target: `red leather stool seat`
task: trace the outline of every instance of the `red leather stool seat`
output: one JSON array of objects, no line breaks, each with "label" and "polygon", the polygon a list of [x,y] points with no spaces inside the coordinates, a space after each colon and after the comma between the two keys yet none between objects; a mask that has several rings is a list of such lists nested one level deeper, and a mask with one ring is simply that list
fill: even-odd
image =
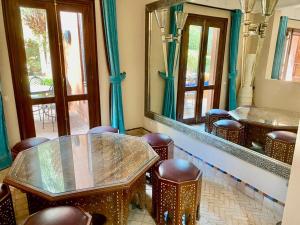
[{"label": "red leather stool seat", "polygon": [[229,115],[228,111],[221,109],[213,109],[209,110],[206,114],[208,115],[212,115],[225,116]]},{"label": "red leather stool seat", "polygon": [[291,165],[293,160],[295,145],[297,137],[297,134],[292,132],[286,131],[274,131],[267,134],[266,139],[265,153],[269,156],[280,161],[287,163]]},{"label": "red leather stool seat", "polygon": [[182,182],[189,181],[197,179],[198,176],[200,172],[200,170],[193,164],[185,160],[179,159],[169,159],[171,160],[166,160],[161,163],[158,168],[158,173],[160,177],[171,181],[178,182]]},{"label": "red leather stool seat", "polygon": [[[143,137],[147,142],[154,150],[160,157],[160,160],[166,160],[172,157],[173,157],[174,145],[174,143],[172,139],[167,135],[159,133],[150,133],[143,136]],[[153,171],[154,166],[148,171],[150,175],[150,183],[152,183]]]},{"label": "red leather stool seat", "polygon": [[231,129],[240,129],[244,126],[243,125],[236,121],[232,120],[221,120],[214,123],[217,127],[219,127]]},{"label": "red leather stool seat", "polygon": [[[201,190],[202,178],[202,172],[190,162],[180,159],[171,159],[162,161],[158,164],[154,171],[152,194],[152,205],[153,215],[158,225],[170,224],[175,225],[181,225],[186,223],[196,225],[196,219],[199,220]],[[183,218],[187,219],[183,224]]]},{"label": "red leather stool seat", "polygon": [[9,225],[16,225],[16,223],[13,205],[11,194],[9,187],[7,185],[0,183],[0,224]]},{"label": "red leather stool seat", "polygon": [[292,132],[286,131],[274,131],[269,133],[266,135],[274,140],[283,141],[289,143],[294,144],[296,143],[297,135],[297,134]]},{"label": "red leather stool seat", "polygon": [[114,128],[110,126],[97,126],[99,127],[95,127],[89,130],[88,133],[91,134],[99,134],[107,132],[116,133],[118,133],[118,129],[116,128]]},{"label": "red leather stool seat", "polygon": [[213,134],[224,139],[232,142],[238,144],[243,145],[244,143],[244,126],[240,123],[236,121],[232,120],[226,120],[220,120],[214,123],[213,126],[212,134]]},{"label": "red leather stool seat", "polygon": [[174,141],[167,135],[159,133],[150,133],[143,136],[149,144],[153,147],[163,147],[168,145]]},{"label": "red leather stool seat", "polygon": [[60,206],[62,207],[49,208],[38,212],[28,217],[25,222],[24,225],[90,225],[91,223],[92,217],[87,213],[78,208],[67,206]]},{"label": "red leather stool seat", "polygon": [[211,133],[213,128],[213,123],[220,120],[225,119],[230,119],[231,117],[229,113],[225,110],[219,109],[211,109],[206,113],[205,122],[205,131],[209,133]]},{"label": "red leather stool seat", "polygon": [[50,139],[42,137],[33,137],[35,138],[31,138],[25,139],[17,143],[12,149],[12,156],[14,160],[16,158],[18,153],[24,150],[34,147],[38,145],[46,142],[50,140]]}]

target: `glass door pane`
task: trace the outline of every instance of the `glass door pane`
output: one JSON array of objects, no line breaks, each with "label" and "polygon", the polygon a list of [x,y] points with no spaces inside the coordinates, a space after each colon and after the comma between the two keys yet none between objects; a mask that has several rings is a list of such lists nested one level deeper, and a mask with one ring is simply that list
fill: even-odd
[{"label": "glass door pane", "polygon": [[89,118],[88,101],[86,100],[82,101],[73,101],[68,103],[69,115],[70,126],[70,130],[72,135],[77,134],[82,134],[87,133],[87,132],[89,129]]},{"label": "glass door pane", "polygon": [[214,90],[205,90],[203,93],[202,107],[201,114],[202,117],[205,117],[206,113],[207,112],[212,109],[213,109],[214,92]]},{"label": "glass door pane", "polygon": [[26,56],[26,64],[30,91],[30,95],[32,99],[36,99],[50,97],[54,97],[53,77],[49,43],[49,39],[47,19],[47,13],[45,9],[34,8],[24,7],[20,7],[21,20],[23,36],[24,40],[24,45]]},{"label": "glass door pane", "polygon": [[185,91],[184,102],[184,108],[183,119],[191,119],[195,117],[196,104],[197,92],[195,91],[187,91],[186,93]]},{"label": "glass door pane", "polygon": [[186,75],[186,79],[185,86],[188,87],[194,87],[198,86],[199,61],[199,57],[201,48],[200,43],[201,43],[202,31],[202,26],[193,25],[189,25],[189,34],[188,51],[187,62]]},{"label": "glass door pane", "polygon": [[50,139],[52,139],[58,137],[57,117],[56,114],[56,104],[52,103],[54,104],[43,104],[33,105],[32,108],[33,115],[34,119],[34,123],[36,135],[38,137],[46,137]]},{"label": "glass door pane", "polygon": [[60,14],[61,27],[63,48],[64,60],[65,73],[67,90],[67,95],[72,95],[87,94],[87,80],[86,75],[85,52],[84,46],[83,27],[83,22],[82,13],[61,11]]},{"label": "glass door pane", "polygon": [[86,58],[87,52],[85,48],[86,44],[86,38],[84,30],[86,29],[87,24],[84,20],[85,16],[78,8],[66,8],[67,6],[59,10],[60,27],[62,47],[63,62],[65,78],[66,95],[69,133],[73,135],[85,133],[89,130],[90,126],[88,86],[88,79],[90,75],[87,74],[88,68],[86,62]]},{"label": "glass door pane", "polygon": [[218,57],[219,45],[220,28],[209,27],[208,34],[207,52],[206,55],[205,71],[204,80],[204,86],[214,85],[215,83],[216,74]]}]

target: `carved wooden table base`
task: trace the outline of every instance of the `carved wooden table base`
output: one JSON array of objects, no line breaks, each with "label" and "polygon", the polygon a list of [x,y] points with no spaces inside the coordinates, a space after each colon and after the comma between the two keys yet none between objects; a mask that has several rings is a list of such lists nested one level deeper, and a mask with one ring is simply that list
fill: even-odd
[{"label": "carved wooden table base", "polygon": [[111,225],[123,225],[127,224],[129,209],[129,205],[133,200],[140,208],[144,208],[145,204],[145,177],[144,175],[140,178],[128,188],[116,191],[109,191],[75,198],[71,198],[66,200],[58,201],[48,201],[42,198],[32,194],[27,193],[28,205],[30,214],[34,213],[41,210],[45,208],[56,206],[65,205],[77,206],[85,210],[91,214],[100,214],[104,215],[108,219],[106,224]]}]

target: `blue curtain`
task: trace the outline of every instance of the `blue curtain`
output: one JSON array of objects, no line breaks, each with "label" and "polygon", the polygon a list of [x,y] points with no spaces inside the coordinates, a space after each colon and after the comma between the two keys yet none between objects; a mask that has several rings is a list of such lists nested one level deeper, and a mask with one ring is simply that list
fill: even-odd
[{"label": "blue curtain", "polygon": [[111,94],[111,123],[114,128],[118,128],[120,133],[125,133],[124,118],[123,112],[122,93],[121,82],[126,78],[126,74],[120,72],[119,54],[118,43],[117,21],[116,12],[116,0],[102,0],[102,9],[104,28],[106,43],[107,51],[107,55],[109,63],[110,70]]},{"label": "blue curtain", "polygon": [[[162,72],[160,72],[160,76],[165,80],[165,88],[164,93],[163,108],[162,115],[172,119],[176,119],[175,97],[174,82],[174,76],[173,72],[175,52],[176,47],[176,43],[175,42],[171,42],[170,44],[169,42],[168,57],[168,68],[169,74],[167,78],[166,73]],[[178,4],[180,5],[172,6],[170,9],[170,33],[174,35],[175,35],[177,30],[175,18],[175,12],[178,11],[183,11],[183,4]]]},{"label": "blue curtain", "polygon": [[3,106],[3,103],[1,93],[0,95],[0,170],[6,168],[10,166],[12,161],[11,154],[8,145],[6,129],[5,122]]},{"label": "blue curtain", "polygon": [[288,21],[288,17],[284,16],[282,16],[280,20],[280,22],[277,40],[275,54],[273,64],[272,74],[271,78],[274,79],[279,79],[280,77],[281,68],[282,64],[283,57],[285,44],[287,29]]},{"label": "blue curtain", "polygon": [[241,10],[235,10],[231,12],[231,25],[230,38],[229,69],[229,110],[233,110],[237,108],[237,98],[236,83],[237,71],[236,66],[237,68],[238,53],[239,41],[241,24],[242,14]]}]

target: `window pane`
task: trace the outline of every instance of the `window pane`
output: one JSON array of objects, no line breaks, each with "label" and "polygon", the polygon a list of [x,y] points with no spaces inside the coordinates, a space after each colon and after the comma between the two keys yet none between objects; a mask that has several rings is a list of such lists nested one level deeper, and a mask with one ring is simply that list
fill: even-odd
[{"label": "window pane", "polygon": [[87,86],[85,57],[83,33],[83,19],[81,13],[71,12],[60,12],[60,19],[62,36],[63,40],[64,62],[67,86],[67,94],[70,95],[87,94]]},{"label": "window pane", "polygon": [[44,104],[42,105],[34,105],[32,106],[32,110],[36,134],[37,137],[45,137],[51,139],[58,137],[57,121],[55,104]]},{"label": "window pane", "polygon": [[30,88],[30,93],[32,98],[54,97],[53,78],[51,60],[50,53],[49,40],[47,20],[47,14],[45,9],[30,8],[24,7],[20,7],[20,11],[21,15],[23,36],[24,40],[26,57],[26,62],[28,77]]},{"label": "window pane", "polygon": [[293,39],[297,44],[296,50],[294,63],[293,76],[293,81],[300,81],[300,35],[295,35],[293,38]]},{"label": "window pane", "polygon": [[202,117],[204,117],[209,110],[213,109],[213,104],[214,94],[214,90],[205,90],[203,93],[202,110]]},{"label": "window pane", "polygon": [[195,116],[195,110],[196,104],[197,92],[195,91],[187,91],[186,93],[185,91],[184,106],[184,112],[183,119],[187,119],[194,118]]},{"label": "window pane", "polygon": [[197,86],[198,80],[198,74],[199,56],[201,45],[200,47],[202,32],[202,26],[190,25],[189,29],[189,33],[188,54],[187,60],[186,79],[186,87],[193,87]]},{"label": "window pane", "polygon": [[72,135],[79,134],[87,133],[87,132],[89,129],[89,120],[88,101],[86,100],[82,100],[84,101],[77,101],[69,102],[68,106],[69,110],[70,129]]},{"label": "window pane", "polygon": [[206,56],[205,73],[204,82],[204,86],[213,85],[215,84],[215,80],[217,67],[217,62],[218,56],[219,44],[220,28],[209,27],[208,36],[207,52]]}]

